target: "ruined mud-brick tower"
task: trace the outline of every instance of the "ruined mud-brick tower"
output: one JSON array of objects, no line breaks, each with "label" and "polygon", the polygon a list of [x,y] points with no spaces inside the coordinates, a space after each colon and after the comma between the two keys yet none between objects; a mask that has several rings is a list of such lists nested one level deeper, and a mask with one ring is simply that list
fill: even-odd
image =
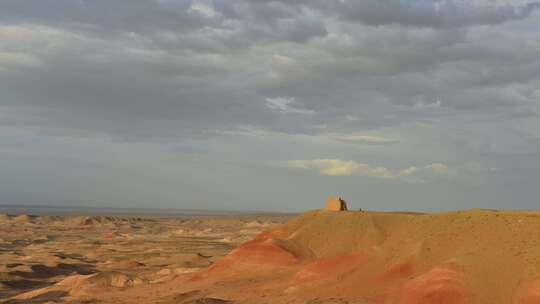
[{"label": "ruined mud-brick tower", "polygon": [[328,198],[326,206],[326,210],[337,211],[344,211],[348,210],[346,202],[340,197],[332,197],[332,196]]}]

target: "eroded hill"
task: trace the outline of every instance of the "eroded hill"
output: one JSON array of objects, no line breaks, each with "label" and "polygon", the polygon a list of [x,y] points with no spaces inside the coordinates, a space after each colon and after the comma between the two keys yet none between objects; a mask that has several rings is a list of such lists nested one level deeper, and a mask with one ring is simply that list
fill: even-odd
[{"label": "eroded hill", "polygon": [[[527,304],[540,303],[540,213],[478,210],[433,214],[333,211],[318,210],[305,213],[284,224],[271,229],[242,244],[206,268],[190,273],[174,273],[163,268],[164,279],[157,282],[138,282],[129,277],[112,278],[107,276],[95,279],[108,288],[100,288],[86,282],[94,277],[80,275],[67,278],[73,282],[49,286],[30,295],[18,295],[28,299],[52,292],[65,292],[65,300],[81,298],[80,290],[86,290],[100,303],[311,303],[436,304],[489,304],[504,303]],[[125,283],[111,287],[114,280]],[[97,296],[95,290],[102,290]]]}]

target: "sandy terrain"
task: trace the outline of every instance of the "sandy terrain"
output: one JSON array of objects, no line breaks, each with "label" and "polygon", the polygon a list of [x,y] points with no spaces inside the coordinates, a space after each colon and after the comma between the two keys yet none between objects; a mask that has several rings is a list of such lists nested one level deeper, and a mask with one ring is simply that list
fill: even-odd
[{"label": "sandy terrain", "polygon": [[252,238],[263,230],[271,229],[287,220],[288,216],[276,215],[213,216],[199,216],[187,218],[134,218],[95,216],[37,216],[0,214],[0,302],[15,303],[107,303],[99,300],[99,296],[108,291],[127,290],[144,285],[154,286],[206,267],[223,257],[239,244]]},{"label": "sandy terrain", "polygon": [[[98,218],[89,220],[85,218],[68,219],[16,217],[2,220],[2,294],[8,303],[174,303],[295,303],[318,304],[328,303],[411,304],[495,304],[499,303],[528,304],[540,303],[540,213],[478,210],[435,214],[316,210],[305,213],[281,225],[282,218],[250,219],[128,220]],[[231,250],[236,244],[262,230],[267,230]]]}]

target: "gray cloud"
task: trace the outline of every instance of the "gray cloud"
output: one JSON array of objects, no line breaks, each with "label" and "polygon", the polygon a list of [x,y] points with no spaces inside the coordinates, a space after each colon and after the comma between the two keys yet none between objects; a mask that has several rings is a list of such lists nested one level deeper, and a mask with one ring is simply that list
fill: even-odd
[{"label": "gray cloud", "polygon": [[[294,7],[301,6],[320,11],[327,15],[332,15],[341,19],[373,26],[394,25],[417,27],[440,28],[455,28],[479,25],[495,25],[514,20],[527,18],[540,7],[540,2],[536,1],[527,2],[521,1],[510,2],[506,1],[490,1],[474,0],[470,1],[454,0],[393,0],[379,1],[375,0],[359,1],[301,1],[278,1],[282,4],[288,4]],[[265,3],[265,1],[254,1],[260,3]]]},{"label": "gray cloud", "polygon": [[[429,164],[434,160],[455,165],[475,161],[483,166],[501,168],[500,172],[522,172],[508,159],[518,150],[533,158],[538,149],[540,101],[540,56],[538,3],[522,1],[371,1],[228,1],[214,0],[126,1],[9,0],[0,2],[0,127],[5,137],[71,138],[92,141],[97,137],[109,142],[110,146],[134,144],[179,145],[170,149],[182,155],[182,164],[190,163],[194,154],[201,154],[210,159],[198,169],[209,174],[209,166],[239,155],[238,166],[231,171],[258,170],[261,163],[292,159],[362,159],[385,168],[407,168],[412,164]],[[281,172],[273,167],[266,172],[279,181]],[[57,149],[66,149],[70,144],[62,142]],[[45,142],[40,149],[50,149]],[[10,139],[4,146],[13,146]]]},{"label": "gray cloud", "polygon": [[540,3],[536,2],[519,5],[494,5],[488,2],[449,0],[428,0],[406,1],[402,0],[374,1],[352,1],[332,2],[334,10],[341,16],[349,20],[360,22],[365,24],[378,26],[387,24],[391,24],[407,26],[441,28],[464,27],[475,25],[493,25],[528,17],[532,12],[540,7]]}]

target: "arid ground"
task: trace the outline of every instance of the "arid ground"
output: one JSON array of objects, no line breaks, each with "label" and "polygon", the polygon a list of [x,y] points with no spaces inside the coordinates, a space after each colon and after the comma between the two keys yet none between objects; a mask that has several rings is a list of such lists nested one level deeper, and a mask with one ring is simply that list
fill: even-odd
[{"label": "arid ground", "polygon": [[[0,302],[15,303],[147,303],[133,298],[116,300],[112,298],[100,299],[107,292],[132,290],[143,285],[156,286],[206,267],[223,257],[239,244],[251,239],[263,230],[272,229],[290,218],[284,215],[240,215],[173,217],[166,218],[150,217],[84,216],[40,216],[0,214]],[[149,303],[180,303],[176,300],[161,300],[157,293]],[[56,287],[69,284],[70,279],[81,280],[66,290]]]},{"label": "arid ground", "polygon": [[356,304],[540,304],[540,212],[474,210],[432,214],[393,212],[344,211],[314,210],[295,217],[270,216],[220,217],[173,219],[147,219],[104,217],[57,217],[3,216],[1,220],[1,296],[6,303],[193,303],[283,304],[287,303],[318,304],[327,303]]}]

